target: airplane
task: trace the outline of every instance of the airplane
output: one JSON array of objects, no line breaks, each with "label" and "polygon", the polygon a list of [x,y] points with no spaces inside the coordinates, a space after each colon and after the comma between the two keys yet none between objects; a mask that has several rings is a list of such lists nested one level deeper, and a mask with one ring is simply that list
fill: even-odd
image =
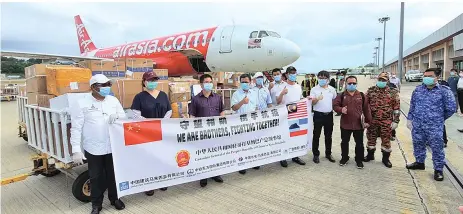
[{"label": "airplane", "polygon": [[262,29],[257,27],[229,25],[213,27],[174,35],[134,42],[107,48],[97,48],[91,39],[79,15],[74,16],[81,56],[62,56],[50,54],[29,53],[25,52],[1,51],[2,55],[7,55],[21,57],[59,57],[68,59],[81,60],[86,59],[109,60],[124,58],[147,58],[152,59],[157,69],[169,69],[169,76],[180,76],[195,75],[199,73],[214,72],[250,72],[267,71],[292,64],[300,57],[301,49],[293,42],[280,36],[277,32]]}]

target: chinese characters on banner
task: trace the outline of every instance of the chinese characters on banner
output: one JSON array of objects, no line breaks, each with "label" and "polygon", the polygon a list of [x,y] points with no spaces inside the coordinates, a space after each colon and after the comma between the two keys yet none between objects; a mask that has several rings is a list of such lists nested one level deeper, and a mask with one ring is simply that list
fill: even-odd
[{"label": "chinese characters on banner", "polygon": [[263,165],[298,156],[306,155],[311,146],[312,134],[312,122],[310,110],[312,104],[305,99],[294,104],[278,106],[267,110],[219,117],[164,119],[147,120],[143,121],[120,121],[110,126],[110,135],[112,146],[114,166],[119,197],[159,188],[176,185]]}]

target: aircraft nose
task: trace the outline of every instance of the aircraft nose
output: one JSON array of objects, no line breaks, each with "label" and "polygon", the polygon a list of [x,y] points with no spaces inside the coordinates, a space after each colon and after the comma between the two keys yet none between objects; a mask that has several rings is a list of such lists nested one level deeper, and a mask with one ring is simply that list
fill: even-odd
[{"label": "aircraft nose", "polygon": [[301,54],[301,50],[299,46],[297,46],[294,42],[287,40],[285,42],[283,52],[282,50],[283,58],[290,64],[294,62],[299,58]]}]

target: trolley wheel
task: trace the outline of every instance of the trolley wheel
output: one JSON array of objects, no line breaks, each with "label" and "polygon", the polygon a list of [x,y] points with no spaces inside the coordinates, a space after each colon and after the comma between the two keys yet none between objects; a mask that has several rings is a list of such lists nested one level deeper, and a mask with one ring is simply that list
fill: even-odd
[{"label": "trolley wheel", "polygon": [[91,194],[91,188],[89,174],[88,170],[79,175],[75,180],[72,186],[72,193],[75,198],[80,201],[85,202],[89,202],[91,201],[91,197],[90,192]]},{"label": "trolley wheel", "polygon": [[52,169],[54,170],[49,170],[51,171],[41,173],[41,175],[42,175],[46,177],[53,177],[61,173],[62,172],[56,169]]}]

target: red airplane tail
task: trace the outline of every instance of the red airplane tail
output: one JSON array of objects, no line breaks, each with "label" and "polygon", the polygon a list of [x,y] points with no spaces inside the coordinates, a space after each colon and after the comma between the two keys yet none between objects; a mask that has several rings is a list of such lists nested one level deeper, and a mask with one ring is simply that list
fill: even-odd
[{"label": "red airplane tail", "polygon": [[97,49],[93,42],[90,38],[86,29],[79,15],[78,15],[73,18],[75,18],[75,22],[77,33],[77,38],[78,38],[81,55],[83,55],[88,52],[90,52]]}]

